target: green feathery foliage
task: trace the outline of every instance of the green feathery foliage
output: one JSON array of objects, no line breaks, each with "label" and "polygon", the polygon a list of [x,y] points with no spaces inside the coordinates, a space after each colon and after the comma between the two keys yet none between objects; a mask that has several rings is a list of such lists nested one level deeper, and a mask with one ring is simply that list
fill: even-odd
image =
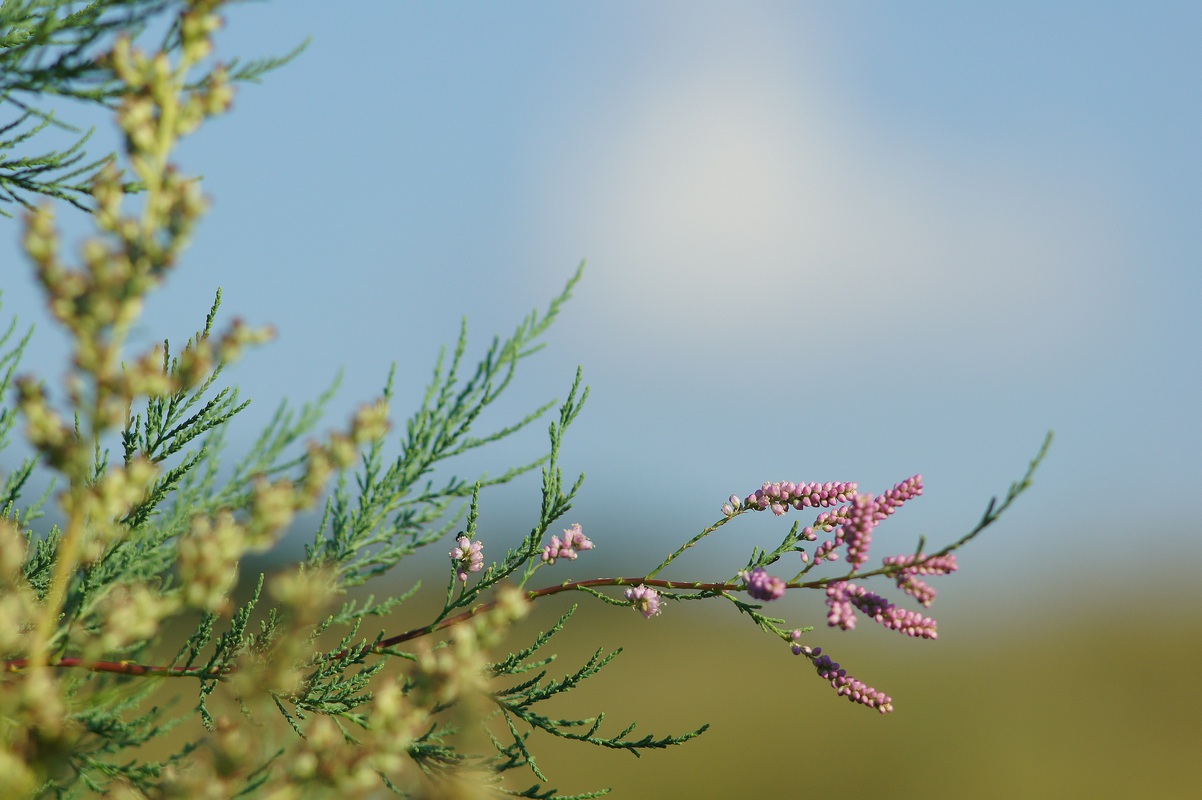
[{"label": "green feathery foliage", "polygon": [[[724,600],[813,667],[841,696],[883,713],[893,710],[892,698],[854,678],[779,618],[761,610],[788,590],[817,589],[828,599],[828,625],[851,628],[855,610],[905,635],[935,638],[935,620],[904,610],[861,585],[866,578],[887,578],[925,607],[935,594],[920,578],[956,570],[954,552],[991,525],[1030,484],[1050,437],[1026,474],[971,532],[934,553],[924,546],[865,567],[871,530],[923,489],[917,475],[876,496],[852,484],[771,484],[723,506],[723,516],[640,576],[555,581],[536,589],[536,576],[593,548],[578,523],[552,536],[582,487],[583,474],[567,481],[559,464],[564,438],[589,396],[579,370],[563,402],[544,404],[509,424],[477,433],[483,415],[512,384],[520,364],[543,346],[549,329],[581,278],[583,264],[543,311],[529,314],[509,336],[495,338],[471,368],[466,323],[449,357],[442,351],[420,405],[389,444],[395,366],[377,400],[361,406],[341,431],[315,435],[336,386],[297,410],[283,402],[245,454],[231,461],[225,446],[230,426],[249,402],[222,381],[224,367],[271,333],[235,323],[218,330],[219,291],[201,327],[175,348],[169,339],[141,353],[126,352],[144,298],[173,271],[205,207],[197,185],[170,161],[178,140],[230,106],[235,81],[253,79],[290,57],[222,68],[208,60],[223,0],[67,2],[4,0],[0,8],[0,104],[18,109],[17,121],[1,129],[0,151],[23,147],[57,119],[24,98],[80,100],[111,108],[124,135],[122,153],[84,164],[82,145],[0,163],[0,199],[28,206],[27,195],[58,199],[88,212],[97,232],[81,247],[81,264],[68,266],[50,204],[25,214],[22,247],[72,350],[62,387],[19,369],[29,337],[13,319],[0,336],[0,451],[10,444],[19,420],[31,452],[0,483],[0,798],[374,797],[381,789],[419,798],[508,796],[557,800],[598,797],[606,790],[567,794],[551,787],[535,753],[540,740],[560,739],[636,755],[687,743],[708,726],[677,734],[637,734],[635,722],[612,726],[603,711],[579,718],[550,716],[542,704],[563,697],[614,663],[621,650],[597,650],[582,663],[559,674],[552,646],[576,607],[541,632],[515,631],[535,601],[574,591],[651,619],[667,601]],[[712,533],[747,513],[822,508],[811,527],[792,526],[776,548],[754,548],[742,569],[726,580],[663,580],[657,575]],[[541,494],[529,533],[487,541],[504,554],[486,565],[479,533],[483,492],[541,469]],[[441,609],[421,613],[413,601],[421,586],[381,596],[354,594],[423,549],[453,542]],[[455,474],[455,457],[510,437],[550,413],[547,450],[498,476]],[[272,550],[287,531],[313,524],[302,559],[273,574],[242,574],[251,555]],[[766,572],[798,552],[805,566],[787,581]],[[149,54],[134,43],[160,19],[167,31]],[[62,521],[48,529],[35,527],[50,496]],[[48,495],[26,497],[38,470],[54,480]],[[811,575],[841,549],[849,567]],[[145,193],[136,210],[124,207],[131,186]],[[834,538],[811,548],[821,530]],[[530,641],[505,653],[509,640]]]},{"label": "green feathery foliage", "polygon": [[[95,129],[83,130],[58,116],[66,101],[114,109],[129,89],[100,57],[117,34],[137,39],[149,30],[164,29],[156,50],[175,55],[183,45],[177,16],[182,3],[178,0],[3,0],[0,4],[0,215],[12,216],[6,205],[30,207],[37,196],[59,199],[87,211],[93,177],[114,159],[113,153],[90,159],[85,148]],[[285,55],[240,62],[235,59],[225,67],[234,82],[253,82],[299,55],[306,42]],[[70,134],[74,141],[64,148],[48,147],[30,151],[39,135],[57,130]],[[213,80],[210,72],[193,79],[192,88],[204,87]],[[131,180],[122,187],[127,191],[141,190],[141,183]]]},{"label": "green feathery foliage", "polygon": [[[21,462],[19,467],[6,477],[0,489],[0,516],[18,521],[24,518],[27,522],[37,518],[43,497],[37,504],[23,510],[16,504],[35,469],[36,459],[27,456]],[[13,337],[17,330],[17,319],[13,318],[0,338],[0,398],[8,395],[22,355],[32,335],[31,328],[20,339],[12,344]],[[18,419],[16,409],[0,404],[0,453],[11,443],[11,432]],[[0,304],[0,312],[4,306]]]}]

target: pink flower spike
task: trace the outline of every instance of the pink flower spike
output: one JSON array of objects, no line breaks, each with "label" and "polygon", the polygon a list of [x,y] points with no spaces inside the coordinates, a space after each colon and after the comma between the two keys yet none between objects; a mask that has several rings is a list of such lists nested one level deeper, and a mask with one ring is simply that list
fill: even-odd
[{"label": "pink flower spike", "polygon": [[899,575],[896,581],[899,588],[909,595],[913,597],[924,607],[930,607],[937,594],[936,589],[914,575]]},{"label": "pink flower spike", "polygon": [[906,501],[921,495],[923,491],[922,475],[917,474],[898,484],[875,499],[877,504],[878,520],[889,516]]},{"label": "pink flower spike", "polygon": [[[950,553],[942,556],[928,557],[919,555],[917,557],[911,554],[885,557],[881,563],[886,566],[902,566],[907,568],[901,571],[908,574],[927,575],[945,575],[956,571],[958,567],[955,554]],[[916,561],[924,562],[919,566],[910,566]]]},{"label": "pink flower spike", "polygon": [[[853,482],[797,483],[785,482],[765,483],[762,487],[746,497],[742,505],[752,510],[766,510],[770,508],[777,515],[782,515],[792,508],[797,510],[814,507],[829,507],[846,501],[855,494],[858,485]],[[740,506],[734,502],[735,498],[729,503],[734,510]]]},{"label": "pink flower spike", "polygon": [[828,585],[826,589],[827,598],[826,602],[829,608],[828,617],[828,625],[846,630],[854,629],[856,624],[855,612],[849,597],[859,588],[854,584],[846,581],[838,581]]},{"label": "pink flower spike", "polygon": [[878,521],[878,502],[870,495],[858,495],[852,500],[848,519],[842,528],[842,536],[847,545],[847,560],[853,571],[857,569],[867,561],[872,532]]},{"label": "pink flower spike", "polygon": [[838,581],[827,586],[828,624],[847,630],[855,628],[855,609],[889,629],[898,631],[908,636],[929,639],[938,638],[936,621],[919,613],[900,608],[881,596],[863,587],[848,581]]},{"label": "pink flower spike", "polygon": [[893,711],[892,698],[883,692],[875,689],[847,674],[846,670],[827,656],[817,655],[819,651],[816,647],[811,661],[822,679],[828,680],[839,695],[847,697],[851,702],[862,704],[870,708],[874,708],[883,714]]},{"label": "pink flower spike", "polygon": [[624,593],[627,600],[631,601],[633,607],[648,619],[660,613],[661,609],[661,600],[656,590],[652,588],[641,585],[637,587],[627,588]]},{"label": "pink flower spike", "polygon": [[[929,607],[935,598],[936,590],[917,576],[922,575],[944,575],[956,571],[958,567],[954,552],[945,555],[927,558],[910,554],[886,557],[882,560],[883,566],[898,566],[903,567],[894,577],[898,587],[916,599],[925,607]],[[910,566],[917,561],[923,562],[918,566]]]}]

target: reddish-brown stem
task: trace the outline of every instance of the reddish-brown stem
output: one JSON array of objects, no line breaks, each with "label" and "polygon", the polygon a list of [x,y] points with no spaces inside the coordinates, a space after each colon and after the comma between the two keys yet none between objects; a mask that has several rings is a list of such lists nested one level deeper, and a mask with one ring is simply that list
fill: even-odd
[{"label": "reddish-brown stem", "polygon": [[[670,589],[676,589],[720,592],[745,588],[741,584],[703,583],[640,578],[620,578],[598,578],[569,582],[526,592],[526,599],[533,602],[537,598],[588,587],[603,586],[642,585]],[[433,624],[405,632],[381,641],[377,647],[386,648],[450,627],[492,609],[498,604],[495,600],[477,605],[466,611],[452,617],[445,618]]]},{"label": "reddish-brown stem", "polygon": [[[171,667],[139,664],[127,661],[96,661],[75,657],[65,657],[51,660],[46,666],[61,668],[82,668],[97,672],[106,672],[133,676],[152,675],[167,677],[193,677],[203,679],[220,679],[233,669],[228,669],[223,672],[209,672],[201,667]],[[20,671],[31,664],[30,659],[23,658],[9,661],[3,663],[3,671],[10,672]]]},{"label": "reddish-brown stem", "polygon": [[[708,591],[717,594],[729,591],[742,591],[746,589],[745,584],[711,583],[649,579],[642,577],[604,577],[564,583],[526,592],[526,597],[529,601],[563,592],[595,587],[641,585],[670,590]],[[133,676],[152,675],[167,677],[194,677],[200,679],[223,679],[236,669],[232,665],[219,672],[209,672],[201,667],[172,667],[137,664],[132,662],[91,661],[80,658],[65,657],[53,660],[46,666],[62,668],[82,668],[97,672],[115,673]],[[383,640],[374,649],[381,650],[454,626],[496,607],[497,600],[476,605],[464,612]],[[892,566],[861,573],[821,578],[810,581],[788,583],[788,589],[821,588],[835,581],[866,577],[897,572],[901,567]],[[24,669],[31,663],[29,659],[17,659],[2,663],[2,670],[11,672]],[[933,554],[922,557],[917,563],[925,563]],[[344,653],[335,653],[334,658],[340,657]]]}]

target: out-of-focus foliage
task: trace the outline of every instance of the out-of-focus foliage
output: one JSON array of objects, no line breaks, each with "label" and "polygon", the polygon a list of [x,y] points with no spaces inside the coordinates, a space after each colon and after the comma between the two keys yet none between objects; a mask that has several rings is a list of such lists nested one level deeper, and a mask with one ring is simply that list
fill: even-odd
[{"label": "out-of-focus foliage", "polygon": [[[163,53],[178,53],[183,41],[177,23],[179,11],[185,4],[175,0],[4,0],[0,5],[0,214],[10,217],[12,204],[28,207],[40,196],[60,199],[81,208],[88,208],[91,181],[102,167],[113,162],[114,154],[89,155],[85,147],[94,130],[83,131],[62,115],[70,101],[114,109],[129,89],[101,57],[118,34],[137,39],[151,30],[163,31],[157,47]],[[231,62],[224,67],[232,81],[254,81],[299,54],[304,45],[283,57]],[[56,129],[70,135],[74,141],[63,147],[41,145]],[[192,78],[198,86],[212,81],[211,72]],[[136,180],[126,183],[126,191],[143,188]]]}]

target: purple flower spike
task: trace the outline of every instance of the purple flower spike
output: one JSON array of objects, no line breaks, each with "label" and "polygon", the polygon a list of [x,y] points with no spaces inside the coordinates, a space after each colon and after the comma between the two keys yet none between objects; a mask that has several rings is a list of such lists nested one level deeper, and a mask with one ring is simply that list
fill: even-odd
[{"label": "purple flower spike", "polygon": [[908,500],[921,495],[923,491],[922,476],[918,474],[896,485],[891,489],[876,498],[877,508],[879,513],[878,520],[890,516],[899,507]]},{"label": "purple flower spike", "polygon": [[917,612],[910,611],[897,606],[879,595],[851,582],[839,581],[827,586],[828,624],[847,630],[856,627],[853,607],[890,630],[896,630],[908,636],[932,639],[938,638],[936,621]]},{"label": "purple flower spike", "polygon": [[865,589],[860,589],[858,595],[851,598],[851,602],[862,612],[887,628],[901,632],[909,636],[933,639],[937,639],[936,622],[932,618],[926,617],[919,613],[900,608],[879,595]]},{"label": "purple flower spike", "polygon": [[457,577],[461,582],[466,582],[468,574],[481,571],[483,567],[482,542],[470,540],[467,536],[460,536],[457,540],[457,547],[453,548],[449,553],[450,558],[457,563],[458,570]]},{"label": "purple flower spike", "polygon": [[792,508],[797,510],[814,507],[827,507],[848,501],[856,492],[857,484],[853,482],[795,483],[787,482],[766,483],[759,489],[747,496],[742,505],[752,510],[764,510],[771,509],[775,515],[782,515]]},{"label": "purple flower spike", "polygon": [[878,505],[875,499],[867,495],[857,495],[851,503],[848,520],[842,528],[842,537],[847,546],[847,560],[853,571],[857,569],[867,561],[872,532],[878,520]]},{"label": "purple flower spike", "polygon": [[896,580],[898,586],[902,591],[916,599],[923,607],[930,607],[937,594],[937,590],[915,575],[899,575]]},{"label": "purple flower spike", "polygon": [[820,676],[829,681],[839,695],[846,697],[852,702],[875,708],[882,714],[893,711],[892,697],[847,674],[846,670],[828,656],[819,655],[813,658],[813,664]]},{"label": "purple flower spike", "polygon": [[856,620],[854,609],[850,600],[851,594],[856,589],[855,585],[845,581],[838,581],[828,585],[826,589],[827,598],[826,602],[829,608],[828,617],[828,624],[832,627],[837,626],[844,630],[850,630],[855,628]]},{"label": "purple flower spike", "polygon": [[918,566],[909,566],[916,561],[921,560],[922,556],[904,555],[886,557],[881,562],[886,566],[900,566],[904,567],[894,577],[899,588],[916,599],[925,607],[929,607],[935,598],[936,590],[917,576],[922,575],[944,575],[956,571],[958,567],[954,552],[945,555],[929,558]]},{"label": "purple flower spike", "polygon": [[748,593],[752,598],[765,601],[771,601],[779,598],[785,594],[787,583],[782,579],[768,575],[765,569],[760,566],[751,571],[739,573],[748,587]]},{"label": "purple flower spike", "polygon": [[661,602],[658,592],[652,588],[641,585],[637,587],[627,588],[624,593],[627,600],[631,601],[633,607],[648,619],[660,613],[661,609]]},{"label": "purple flower spike", "polygon": [[[938,556],[923,560],[924,556],[902,555],[885,557],[881,562],[887,566],[904,566],[903,573],[922,575],[945,575],[957,571],[958,566],[954,552],[942,556]],[[918,566],[910,566],[916,561],[924,561]]]}]

